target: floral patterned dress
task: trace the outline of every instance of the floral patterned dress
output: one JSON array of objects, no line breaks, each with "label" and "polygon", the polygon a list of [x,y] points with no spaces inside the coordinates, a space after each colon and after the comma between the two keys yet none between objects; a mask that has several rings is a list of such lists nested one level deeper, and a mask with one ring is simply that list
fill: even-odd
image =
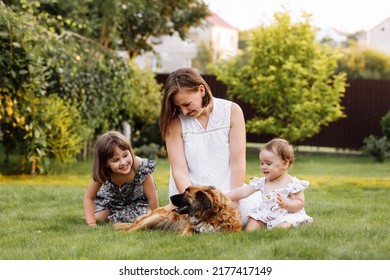
[{"label": "floral patterned dress", "polygon": [[254,210],[247,215],[250,217],[266,224],[268,229],[270,230],[282,223],[286,222],[289,223],[295,227],[302,223],[310,223],[313,221],[312,217],[307,215],[304,208],[297,212],[289,212],[288,210],[280,208],[277,202],[276,196],[278,192],[286,199],[290,199],[290,195],[304,190],[309,186],[309,181],[301,180],[295,177],[291,177],[291,182],[284,188],[267,191],[265,189],[265,177],[259,178],[255,177],[250,180],[249,185],[260,191],[262,195],[262,200],[263,202],[259,208]]},{"label": "floral patterned dress", "polygon": [[108,217],[110,222],[134,222],[137,217],[148,213],[149,209],[149,205],[142,184],[147,176],[153,172],[156,162],[143,157],[142,162],[136,171],[133,181],[124,184],[118,187],[113,184],[109,181],[107,181],[103,184],[98,192],[94,201],[95,213],[104,210],[111,210],[112,214]]}]

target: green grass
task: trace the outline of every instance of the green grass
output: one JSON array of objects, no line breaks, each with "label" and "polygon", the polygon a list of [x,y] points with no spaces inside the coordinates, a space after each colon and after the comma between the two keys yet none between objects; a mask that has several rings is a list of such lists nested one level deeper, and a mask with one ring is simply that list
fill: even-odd
[{"label": "green grass", "polygon": [[[390,208],[390,162],[388,158],[384,163],[378,164],[368,157],[312,153],[298,153],[296,161],[289,174],[311,181],[305,193],[307,213],[314,218],[314,223],[294,229],[276,229],[272,231],[262,230],[249,233],[197,234],[190,236],[180,236],[174,233],[158,231],[147,231],[128,233],[114,231],[110,224],[101,224],[96,228],[90,228],[84,224],[82,202],[85,189],[91,177],[90,172],[91,162],[77,163],[66,166],[53,175],[44,176],[14,175],[0,175],[0,218],[1,222],[0,235],[0,260],[78,260],[82,259],[95,260],[141,259],[164,260],[232,260],[236,259],[251,260],[257,259],[270,260],[390,260],[390,220],[388,216]],[[160,205],[165,205],[168,201],[167,189],[169,174],[169,165],[167,160],[159,159],[154,175],[158,188]],[[253,176],[260,176],[257,151],[248,153],[247,170],[247,180]]]}]

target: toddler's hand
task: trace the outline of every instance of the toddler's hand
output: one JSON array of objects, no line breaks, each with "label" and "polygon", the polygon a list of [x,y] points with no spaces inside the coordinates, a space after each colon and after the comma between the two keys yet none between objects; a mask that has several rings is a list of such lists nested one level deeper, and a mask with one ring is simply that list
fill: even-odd
[{"label": "toddler's hand", "polygon": [[280,193],[277,193],[276,198],[276,200],[280,208],[285,208],[286,206],[286,202],[284,198],[282,197]]}]

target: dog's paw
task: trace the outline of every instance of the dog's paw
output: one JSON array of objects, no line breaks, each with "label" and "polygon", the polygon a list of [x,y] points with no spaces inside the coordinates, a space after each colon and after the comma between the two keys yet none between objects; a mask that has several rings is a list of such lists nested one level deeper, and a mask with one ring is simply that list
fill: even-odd
[{"label": "dog's paw", "polygon": [[201,222],[194,226],[194,230],[199,233],[208,233],[217,232],[217,230],[210,224],[202,222]]}]

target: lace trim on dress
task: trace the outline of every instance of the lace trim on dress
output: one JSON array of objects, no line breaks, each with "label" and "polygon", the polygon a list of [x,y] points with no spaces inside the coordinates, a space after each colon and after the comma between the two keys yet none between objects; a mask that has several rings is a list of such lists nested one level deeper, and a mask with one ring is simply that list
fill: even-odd
[{"label": "lace trim on dress", "polygon": [[179,113],[179,117],[182,123],[183,135],[188,134],[203,134],[207,132],[216,131],[223,129],[230,129],[230,118],[231,102],[229,101],[216,98],[213,98],[213,105],[214,107],[210,114],[208,123],[206,128],[202,127],[202,125],[194,118],[180,114]]},{"label": "lace trim on dress", "polygon": [[249,185],[251,186],[258,190],[264,189],[265,185],[265,177],[260,178],[258,177],[254,177],[250,180]]},{"label": "lace trim on dress", "polygon": [[[292,193],[294,194],[306,189],[309,185],[309,182],[305,180],[301,180],[295,177],[292,177],[290,183],[288,183],[287,188],[283,190],[289,192],[287,193]],[[261,190],[265,192],[265,177],[260,177],[262,178],[257,177],[253,177],[248,184],[258,190]]]},{"label": "lace trim on dress", "polygon": [[216,131],[218,131],[226,129],[230,129],[230,127],[228,126],[224,126],[226,127],[222,127],[211,129],[206,130],[202,131],[189,131],[183,132],[183,135],[192,135],[208,133]]},{"label": "lace trim on dress", "polygon": [[289,192],[294,194],[299,192],[300,191],[304,190],[309,186],[309,182],[305,180],[299,180],[298,178],[294,177],[292,178],[292,182],[288,184],[288,190]]}]

